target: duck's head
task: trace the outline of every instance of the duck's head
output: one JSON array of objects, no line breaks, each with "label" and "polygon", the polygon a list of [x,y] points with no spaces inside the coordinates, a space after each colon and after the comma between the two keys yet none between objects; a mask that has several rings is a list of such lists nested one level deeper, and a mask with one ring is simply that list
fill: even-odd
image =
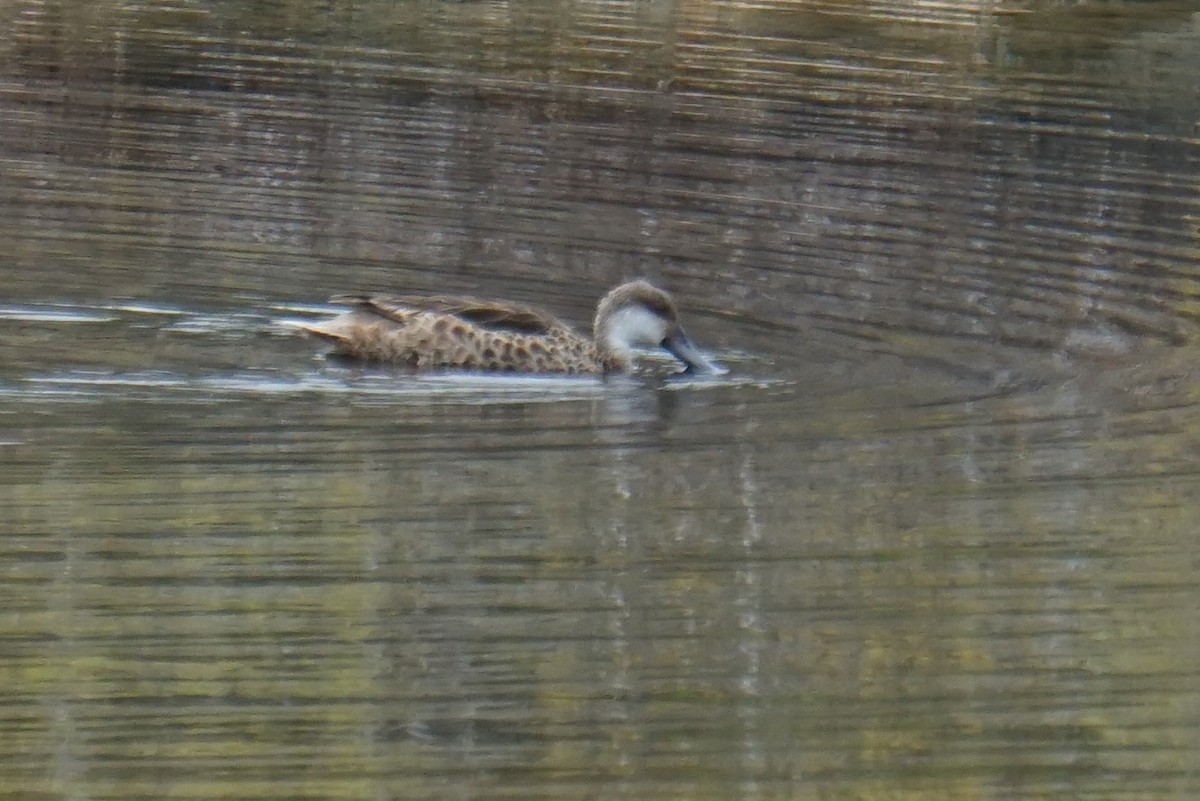
[{"label": "duck's head", "polygon": [[662,347],[688,366],[689,370],[707,374],[720,374],[726,372],[722,367],[711,361],[695,346],[680,324],[677,307],[669,294],[645,281],[639,280],[622,284],[610,291],[599,303],[593,327],[595,340],[625,367],[632,365],[634,350],[638,348]]}]

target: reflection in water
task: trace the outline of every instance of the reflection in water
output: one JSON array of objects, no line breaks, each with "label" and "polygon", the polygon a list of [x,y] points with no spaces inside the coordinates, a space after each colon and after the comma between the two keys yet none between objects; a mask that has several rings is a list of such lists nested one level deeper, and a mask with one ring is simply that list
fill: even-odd
[{"label": "reflection in water", "polygon": [[[32,1],[12,5],[1,28],[5,255],[0,268],[0,476],[4,786],[29,794],[94,798],[231,797],[981,798],[1068,795],[1171,799],[1195,796],[1194,531],[1195,497],[1195,12],[1182,4],[1032,4],[1019,8],[839,4],[409,3],[142,5]],[[642,274],[677,292],[692,334],[733,371],[707,380],[673,374],[666,363],[620,379],[490,379],[349,368],[320,359],[280,321],[314,314],[333,291],[466,292],[558,308],[583,328],[604,288]]]}]

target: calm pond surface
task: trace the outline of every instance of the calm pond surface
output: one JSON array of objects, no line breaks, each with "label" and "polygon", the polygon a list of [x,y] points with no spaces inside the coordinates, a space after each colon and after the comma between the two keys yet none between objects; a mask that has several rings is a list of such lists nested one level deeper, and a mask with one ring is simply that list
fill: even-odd
[{"label": "calm pond surface", "polygon": [[[1200,269],[1200,7],[1191,2],[578,2],[570,0],[129,3],[10,0],[0,16],[0,782],[14,797],[56,799],[1192,799],[1200,797]],[[665,363],[613,380],[418,376],[332,364],[285,322],[321,316],[335,291],[462,292],[541,304],[582,327],[609,286],[642,275],[674,291],[692,336],[731,371],[705,381],[674,375]]]}]

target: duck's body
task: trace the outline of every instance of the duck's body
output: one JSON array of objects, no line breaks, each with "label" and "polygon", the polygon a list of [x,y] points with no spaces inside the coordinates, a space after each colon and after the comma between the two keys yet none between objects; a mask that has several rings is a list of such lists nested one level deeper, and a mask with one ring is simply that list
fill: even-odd
[{"label": "duck's body", "polygon": [[415,369],[456,369],[534,373],[581,373],[602,374],[632,370],[635,347],[661,345],[694,370],[721,372],[695,348],[679,324],[677,308],[667,293],[642,280],[619,285],[599,302],[594,323],[595,339],[589,339],[542,310],[516,304],[448,296],[415,297],[374,294],[336,296],[332,302],[351,304],[353,309],[329,321],[301,326],[305,330],[333,344],[335,354],[355,360],[404,366]]}]

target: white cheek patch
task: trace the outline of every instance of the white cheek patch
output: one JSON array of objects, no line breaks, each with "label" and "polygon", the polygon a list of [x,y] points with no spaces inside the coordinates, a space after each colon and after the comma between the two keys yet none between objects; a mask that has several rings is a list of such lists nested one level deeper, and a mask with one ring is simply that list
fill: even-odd
[{"label": "white cheek patch", "polygon": [[640,306],[629,306],[616,311],[612,316],[609,328],[608,343],[611,348],[622,351],[638,347],[658,346],[666,336],[667,324],[664,319],[645,308]]}]

